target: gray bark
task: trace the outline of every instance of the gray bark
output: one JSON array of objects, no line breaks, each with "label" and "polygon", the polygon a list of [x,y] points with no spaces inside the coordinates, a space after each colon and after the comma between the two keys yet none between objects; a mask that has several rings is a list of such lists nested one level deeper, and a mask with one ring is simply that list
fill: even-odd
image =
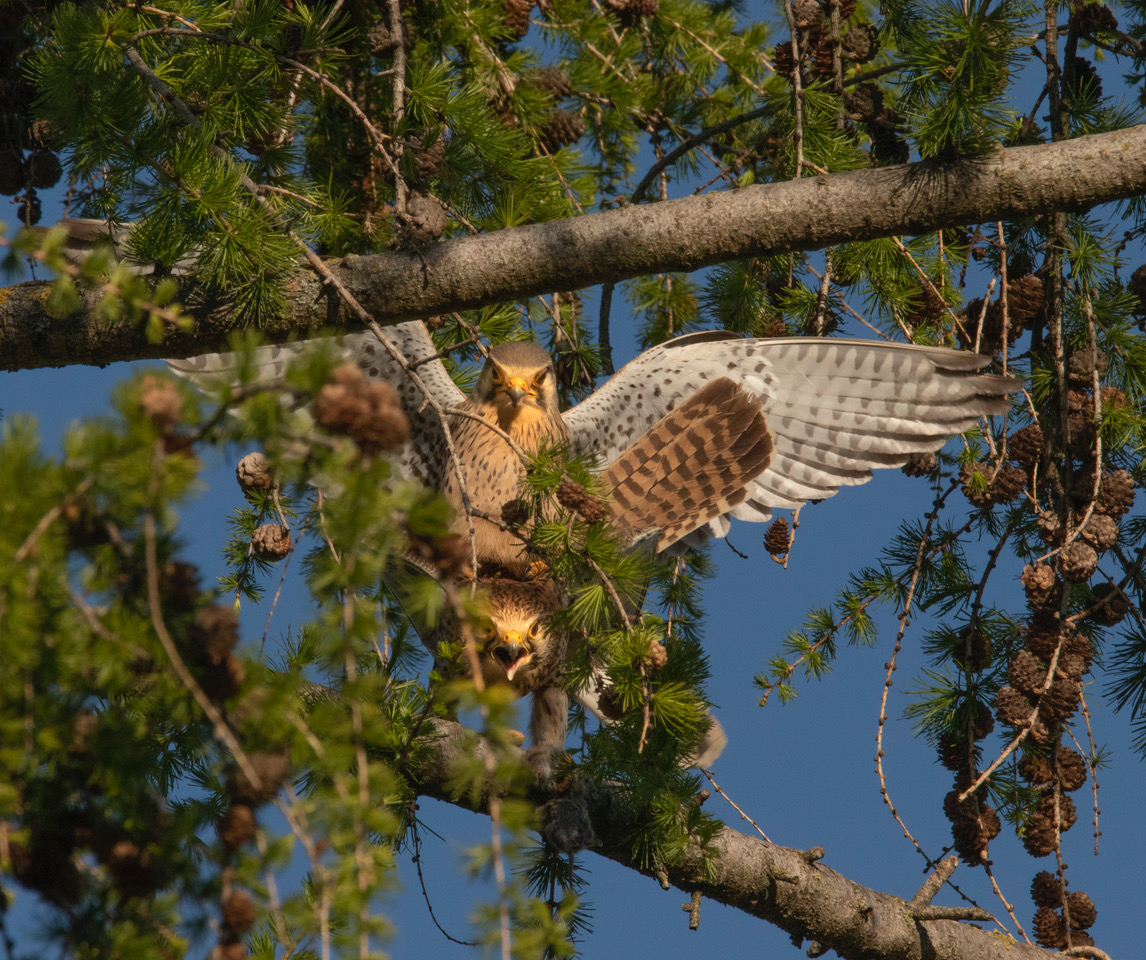
[{"label": "gray bark", "polygon": [[[436,243],[422,250],[349,257],[330,264],[330,271],[380,323],[392,323],[658,272],[691,271],[720,262],[903,234],[912,235],[952,226],[1023,217],[1124,199],[1146,190],[1146,125],[1052,144],[1003,150],[982,158],[928,162],[815,177],[626,208]],[[102,365],[116,360],[187,356],[224,349],[234,321],[223,308],[197,299],[193,279],[186,280],[179,297],[197,323],[190,334],[172,333],[160,344],[149,343],[140,323],[98,321],[95,310],[101,292],[87,292],[82,310],[67,318],[53,318],[46,310],[48,283],[26,283],[0,291],[0,369],[21,369],[82,363]],[[269,341],[313,334],[323,327],[361,328],[330,287],[305,268],[289,281],[287,314],[265,331]]]},{"label": "gray bark", "polygon": [[[706,875],[699,848],[689,851],[681,864],[666,865],[656,878],[690,894],[694,892],[769,922],[791,934],[795,942],[806,941],[812,956],[831,949],[847,960],[1007,960],[1044,960],[1061,954],[1012,939],[989,921],[977,925],[950,919],[928,919],[938,913],[957,913],[928,906],[932,888],[898,897],[862,886],[823,864],[823,850],[795,851],[725,827],[716,834],[711,847],[716,855]],[[406,770],[419,793],[480,812],[487,812],[488,795],[458,795],[448,772],[456,765],[470,764],[486,747],[472,732],[451,721],[435,720],[433,746],[412,769]],[[586,849],[648,876],[654,875],[634,857],[630,840],[641,816],[618,786],[588,787],[579,797],[592,828]],[[952,865],[944,863],[940,871],[949,875]]]}]

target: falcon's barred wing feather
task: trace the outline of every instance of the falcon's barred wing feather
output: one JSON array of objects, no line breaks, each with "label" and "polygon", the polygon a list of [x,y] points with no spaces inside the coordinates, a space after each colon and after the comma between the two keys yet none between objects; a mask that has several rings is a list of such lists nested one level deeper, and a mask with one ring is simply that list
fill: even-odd
[{"label": "falcon's barred wing feather", "polygon": [[[370,378],[388,381],[397,390],[411,426],[411,438],[397,458],[403,476],[417,478],[436,488],[443,482],[442,472],[446,461],[443,431],[436,412],[425,400],[421,391],[370,331],[342,336],[334,341],[348,362],[356,363]],[[434,359],[437,351],[422,321],[411,321],[386,327],[385,333],[417,370],[418,375],[442,407],[447,409],[460,406],[466,398],[452,380],[440,360]],[[217,382],[234,383],[244,360],[231,353],[217,353],[167,362],[173,372],[202,386]],[[308,340],[282,345],[269,345],[256,348],[252,359],[257,384],[268,385],[281,382],[289,363],[309,350],[331,341]]]},{"label": "falcon's barred wing feather", "polygon": [[742,503],[749,494],[753,479],[766,469],[773,454],[773,441],[758,400],[727,378],[720,378],[703,388],[660,420],[610,464],[601,476],[605,488],[611,495],[611,513],[623,541],[630,543],[656,532],[656,550],[661,550]]},{"label": "falcon's barred wing feather", "polygon": [[[865,483],[874,469],[902,466],[913,453],[937,450],[948,436],[970,429],[981,416],[1005,413],[1010,405],[1007,395],[1019,387],[1011,378],[979,372],[990,358],[944,348],[850,340],[800,338],[749,340],[721,330],[684,336],[651,349],[627,365],[585,401],[563,415],[575,450],[611,465],[641,433],[708,383],[726,377],[759,399],[775,446],[769,465],[751,482],[746,500],[728,512],[744,520],[768,520],[771,508],[794,508],[807,501],[828,498],[842,486]],[[707,532],[724,535],[727,521],[717,518]]]}]

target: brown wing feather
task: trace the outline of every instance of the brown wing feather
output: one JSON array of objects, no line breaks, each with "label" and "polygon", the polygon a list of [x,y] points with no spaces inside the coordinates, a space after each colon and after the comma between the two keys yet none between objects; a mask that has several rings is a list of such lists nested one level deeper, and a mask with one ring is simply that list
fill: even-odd
[{"label": "brown wing feather", "polygon": [[726,377],[714,380],[660,420],[625,451],[603,473],[604,486],[611,493],[613,520],[623,539],[631,543],[656,530],[658,551],[735,507],[747,498],[750,481],[768,468],[774,444],[759,401]]}]

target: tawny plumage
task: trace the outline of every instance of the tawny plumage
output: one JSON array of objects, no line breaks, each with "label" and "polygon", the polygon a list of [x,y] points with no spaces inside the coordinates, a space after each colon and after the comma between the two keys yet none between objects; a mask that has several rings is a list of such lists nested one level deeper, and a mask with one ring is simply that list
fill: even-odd
[{"label": "tawny plumage", "polygon": [[[455,447],[463,470],[445,470],[444,492],[455,509],[457,532],[466,533],[469,529],[459,476],[463,472],[472,508],[499,520],[504,505],[520,496],[520,481],[526,467],[512,445],[504,439],[502,432],[525,454],[536,454],[544,441],[559,443],[569,439],[558,405],[555,375],[551,358],[543,349],[532,343],[510,342],[494,347],[470,396],[459,407],[471,417],[457,416],[450,421]],[[480,562],[523,576],[530,564],[519,538],[489,520],[473,515],[472,520],[476,552]]]},{"label": "tawny plumage", "polygon": [[568,639],[559,632],[550,629],[549,618],[561,605],[550,581],[526,581],[495,579],[481,583],[487,616],[481,623],[476,641],[479,645],[483,677],[487,684],[507,683],[520,695],[531,694],[530,726],[531,761],[535,768],[548,768],[550,754],[563,747],[567,728],[568,700],[564,677]]},{"label": "tawny plumage", "polygon": [[[600,691],[610,685],[603,669],[596,669],[585,687],[571,691],[566,690],[565,673],[569,644],[568,638],[554,627],[549,618],[564,604],[549,580],[524,581],[496,578],[477,584],[484,612],[475,637],[484,681],[487,685],[508,684],[519,696],[530,695],[530,746],[525,755],[536,775],[547,776],[551,770],[552,755],[564,747],[568,723],[569,695],[604,723],[613,722],[599,707]],[[702,741],[687,762],[695,766],[709,766],[719,755],[728,741],[719,722],[711,715]],[[454,641],[459,631],[448,623],[439,634],[426,637],[441,672],[470,672],[464,652],[447,664],[438,659],[438,640]]]},{"label": "tawny plumage", "polygon": [[759,401],[725,377],[708,384],[657,422],[609,465],[602,475],[603,486],[609,497],[614,526],[624,542],[632,542],[648,534],[656,534],[655,550],[662,550],[739,505],[747,498],[752,481],[766,469],[773,454],[773,440]]},{"label": "tawny plumage", "polygon": [[[422,323],[410,322],[387,327],[386,334],[414,364],[427,389],[444,409],[461,408],[489,424],[506,424],[512,441],[529,453],[544,438],[568,441],[574,453],[591,457],[606,471],[648,430],[715,381],[726,379],[759,405],[759,418],[772,442],[771,456],[763,459],[759,446],[746,439],[744,448],[760,469],[739,467],[724,493],[698,486],[693,500],[718,505],[727,496],[727,508],[694,525],[683,509],[662,517],[652,507],[659,498],[646,473],[617,466],[612,485],[630,508],[645,498],[643,522],[664,526],[660,549],[726,534],[730,518],[766,522],[774,509],[789,509],[834,495],[840,487],[868,482],[874,469],[901,467],[913,453],[936,451],[950,436],[971,428],[981,416],[1005,413],[1017,380],[980,372],[990,358],[945,348],[838,339],[744,339],[723,330],[687,335],[650,349],[633,360],[584,401],[561,414],[557,412],[551,367],[544,352],[534,346],[506,344],[494,347],[472,397],[466,398],[449,378]],[[505,502],[515,498],[522,467],[512,448],[482,424],[461,416],[450,419],[460,462],[450,463],[440,421],[419,390],[370,333],[344,336],[340,348],[369,375],[393,382],[411,419],[411,441],[397,459],[402,472],[445,490],[459,510],[463,508],[454,472],[464,471],[473,504],[496,518]],[[478,556],[520,571],[526,561],[515,538],[478,522]],[[695,432],[696,472],[707,484],[724,477],[738,450],[716,450]],[[226,354],[171,362],[175,371],[199,380],[233,377],[234,359]],[[255,359],[262,380],[280,379],[287,361],[307,344],[260,348]]]}]

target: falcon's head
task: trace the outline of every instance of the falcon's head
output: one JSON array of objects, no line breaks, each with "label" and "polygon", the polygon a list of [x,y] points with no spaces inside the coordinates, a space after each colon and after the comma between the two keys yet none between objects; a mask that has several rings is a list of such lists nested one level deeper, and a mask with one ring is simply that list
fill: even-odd
[{"label": "falcon's head", "polygon": [[557,600],[551,584],[546,581],[493,580],[486,583],[488,617],[479,626],[477,639],[481,646],[483,672],[487,682],[509,682],[520,690],[528,691],[550,679],[550,672],[564,661],[563,652],[547,630],[546,617],[557,608]]},{"label": "falcon's head", "polygon": [[559,416],[556,381],[553,363],[547,352],[536,344],[521,342],[507,342],[496,346],[492,349],[472,394],[473,398],[491,405],[496,409],[499,422],[503,429],[522,416],[541,413],[547,416]]}]

